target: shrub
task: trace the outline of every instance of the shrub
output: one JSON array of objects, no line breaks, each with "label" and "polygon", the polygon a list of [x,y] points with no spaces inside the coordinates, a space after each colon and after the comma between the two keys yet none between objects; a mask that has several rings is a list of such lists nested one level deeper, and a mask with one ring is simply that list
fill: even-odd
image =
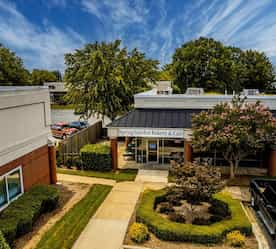
[{"label": "shrub", "polygon": [[227,204],[219,200],[211,198],[213,199],[210,200],[211,204],[211,205],[208,210],[209,212],[210,213],[217,216],[225,217],[230,216],[230,212]]},{"label": "shrub", "polygon": [[147,226],[141,223],[133,223],[130,228],[129,235],[130,233],[130,237],[134,242],[138,243],[142,243],[147,240],[148,240],[149,236],[149,232]]},{"label": "shrub", "polygon": [[0,234],[0,249],[10,249],[10,247],[6,241],[1,231]]},{"label": "shrub", "polygon": [[57,207],[59,196],[58,190],[52,186],[44,185],[38,185],[31,188],[31,189],[9,205],[0,215],[0,231],[2,231],[4,236],[10,245],[16,238],[32,230],[32,226],[39,216],[43,213],[51,211]]},{"label": "shrub", "polygon": [[169,213],[169,219],[172,221],[180,223],[185,223],[186,219],[185,218],[182,214],[174,212],[170,212],[172,213]]},{"label": "shrub", "polygon": [[88,144],[81,148],[80,152],[81,158],[81,160],[83,164],[83,169],[86,170],[106,171],[110,171],[112,169],[111,158],[111,153],[110,148],[107,144],[103,143],[99,143],[97,144]]},{"label": "shrub", "polygon": [[193,219],[192,224],[197,225],[209,225],[213,222],[209,219],[200,217],[197,217]]},{"label": "shrub", "polygon": [[162,213],[168,214],[169,213],[174,211],[173,207],[170,203],[166,202],[162,202],[164,203],[160,203],[159,212]]},{"label": "shrub", "polygon": [[238,230],[234,231],[233,231],[227,234],[226,239],[226,243],[230,245],[231,246],[238,247],[242,247],[245,243],[245,236],[240,233],[240,231],[236,231]]},{"label": "shrub", "polygon": [[226,234],[234,230],[238,230],[246,235],[252,235],[252,229],[251,224],[245,214],[239,201],[233,199],[228,193],[218,193],[212,197],[228,204],[231,214],[231,218],[214,223],[210,225],[200,225],[184,224],[173,222],[159,214],[153,209],[155,202],[155,198],[160,198],[166,194],[166,190],[160,190],[158,191],[148,191],[143,194],[141,202],[136,214],[137,221],[146,224],[149,230],[162,240],[177,241],[188,241],[196,243],[202,243],[207,244],[220,242],[224,239]]}]

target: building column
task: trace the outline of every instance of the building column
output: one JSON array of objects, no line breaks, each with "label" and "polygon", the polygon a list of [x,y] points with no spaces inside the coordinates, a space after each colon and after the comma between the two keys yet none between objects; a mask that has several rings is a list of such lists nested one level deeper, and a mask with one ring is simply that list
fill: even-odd
[{"label": "building column", "polygon": [[56,153],[55,146],[53,144],[49,144],[51,145],[48,145],[48,152],[49,162],[50,178],[50,183],[52,184],[56,184],[57,182],[56,163]]},{"label": "building column", "polygon": [[129,137],[125,137],[125,149],[128,149],[128,145],[130,141],[130,138]]},{"label": "building column", "polygon": [[270,153],[269,158],[268,162],[269,160],[268,171],[268,175],[271,176],[276,176],[276,147],[272,147]]},{"label": "building column", "polygon": [[184,161],[187,162],[191,162],[192,160],[192,148],[191,141],[185,140],[184,140]]},{"label": "building column", "polygon": [[112,163],[112,167],[115,171],[118,167],[118,147],[117,138],[112,138],[110,139],[111,149]]}]

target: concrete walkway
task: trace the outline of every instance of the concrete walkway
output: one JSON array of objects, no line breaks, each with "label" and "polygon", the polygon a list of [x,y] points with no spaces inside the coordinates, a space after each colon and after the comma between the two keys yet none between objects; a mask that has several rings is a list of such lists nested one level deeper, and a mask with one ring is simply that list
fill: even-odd
[{"label": "concrete walkway", "polygon": [[117,183],[116,182],[115,180],[101,178],[91,177],[82,176],[65,174],[57,174],[58,181],[66,181],[70,182],[79,183],[92,184],[90,185],[96,184],[100,184],[113,186]]},{"label": "concrete walkway", "polygon": [[128,225],[135,208],[136,204],[143,189],[143,184],[138,182],[122,182],[116,184],[111,191],[94,216],[83,231],[73,247],[73,249],[121,249],[125,235],[127,231]]},{"label": "concrete walkway", "polygon": [[141,182],[162,183],[167,184],[168,182],[168,170],[155,170],[143,169],[139,169],[138,173],[136,177],[135,182]]}]

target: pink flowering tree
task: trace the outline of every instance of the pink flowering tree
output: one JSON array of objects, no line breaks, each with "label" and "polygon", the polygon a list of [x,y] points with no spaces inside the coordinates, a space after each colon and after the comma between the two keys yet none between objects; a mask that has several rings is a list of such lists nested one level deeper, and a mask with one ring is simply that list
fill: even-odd
[{"label": "pink flowering tree", "polygon": [[193,149],[198,152],[212,152],[216,151],[222,153],[223,157],[230,165],[230,178],[234,178],[240,162],[241,160],[250,154],[263,150],[266,144],[274,143],[275,139],[276,122],[268,108],[259,102],[253,103],[246,103],[246,98],[234,97],[231,103],[222,103],[215,106],[212,110],[204,111],[193,117],[192,125],[193,135]]}]

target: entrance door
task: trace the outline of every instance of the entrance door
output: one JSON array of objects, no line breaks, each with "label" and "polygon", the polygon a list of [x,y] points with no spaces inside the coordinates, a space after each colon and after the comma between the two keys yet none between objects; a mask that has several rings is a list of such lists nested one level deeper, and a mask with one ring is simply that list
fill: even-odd
[{"label": "entrance door", "polygon": [[148,140],[148,163],[158,163],[158,140],[154,140],[150,139],[152,140]]}]

